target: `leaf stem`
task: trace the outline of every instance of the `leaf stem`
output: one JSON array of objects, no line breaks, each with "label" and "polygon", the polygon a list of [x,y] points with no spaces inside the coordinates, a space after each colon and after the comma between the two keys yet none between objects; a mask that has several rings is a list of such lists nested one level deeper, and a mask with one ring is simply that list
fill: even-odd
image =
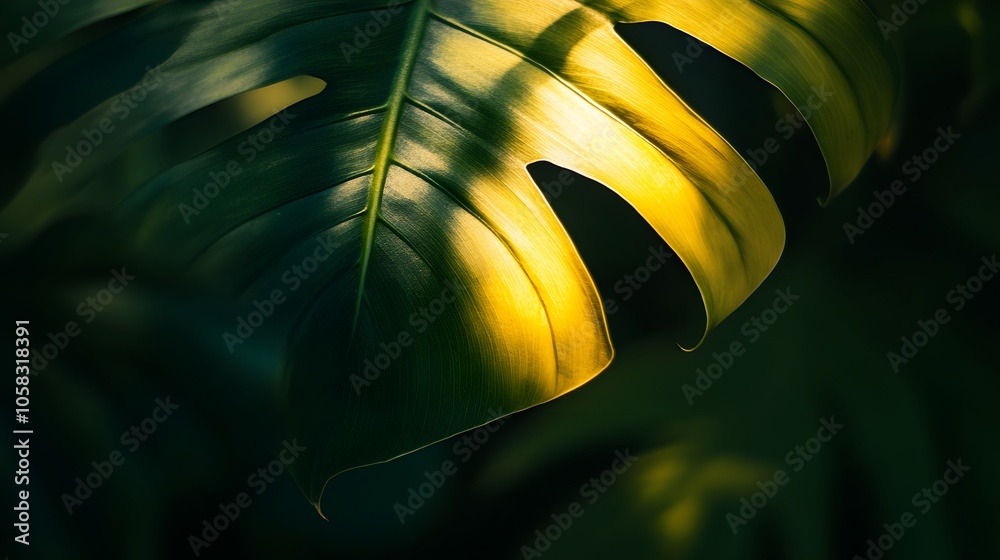
[{"label": "leaf stem", "polygon": [[376,158],[370,186],[362,235],[362,250],[359,260],[360,273],[352,326],[352,340],[358,324],[361,305],[379,217],[383,193],[393,157],[402,110],[406,102],[406,95],[426,29],[430,11],[430,0],[416,0],[406,32],[406,39],[401,52],[401,59],[387,104],[387,110],[378,141]]}]

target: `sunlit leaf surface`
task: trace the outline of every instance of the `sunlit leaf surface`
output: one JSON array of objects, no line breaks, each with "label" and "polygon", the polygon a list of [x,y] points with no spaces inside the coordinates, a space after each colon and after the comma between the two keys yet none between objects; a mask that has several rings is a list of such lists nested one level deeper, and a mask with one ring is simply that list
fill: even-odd
[{"label": "sunlit leaf surface", "polygon": [[[700,38],[759,73],[800,106],[823,87],[830,98],[809,120],[829,165],[832,191],[843,188],[860,169],[888,123],[895,82],[888,49],[862,1],[718,1],[419,0],[401,5],[375,2],[244,0],[237,2],[173,2],[156,7],[38,73],[7,100],[2,112],[15,125],[29,122],[36,153],[13,165],[24,181],[0,218],[21,239],[71,215],[99,216],[137,257],[214,292],[238,320],[216,342],[234,354],[272,347],[281,358],[290,430],[308,449],[293,467],[305,494],[318,506],[325,481],[343,470],[386,460],[506,414],[553,399],[585,383],[605,368],[613,356],[599,295],[569,238],[525,167],[544,160],[592,178],[621,196],[656,230],[688,267],[705,301],[708,331],[741,304],[771,270],[783,248],[784,228],[771,194],[736,151],[660,80],[615,32],[618,22],[661,21]],[[253,123],[219,125],[218,137],[178,139],[169,132],[182,118],[253,95]],[[143,3],[103,2],[86,14],[64,14],[52,37]],[[158,142],[180,154],[151,163],[155,171],[129,171],[144,153],[143,142]],[[18,102],[37,96],[53,100],[52,115],[18,115]],[[74,164],[69,152],[104,126],[99,142]]]}]

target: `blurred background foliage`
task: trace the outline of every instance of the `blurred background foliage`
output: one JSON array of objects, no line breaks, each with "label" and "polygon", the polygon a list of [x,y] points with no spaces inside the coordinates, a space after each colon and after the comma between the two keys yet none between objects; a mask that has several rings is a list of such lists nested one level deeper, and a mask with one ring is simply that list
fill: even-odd
[{"label": "blurred background foliage", "polygon": [[[945,295],[1000,247],[997,179],[1000,6],[990,0],[928,0],[892,35],[907,76],[893,132],[853,186],[824,209],[815,203],[828,189],[822,159],[813,139],[804,129],[785,141],[758,171],[775,194],[789,230],[785,255],[766,283],[693,354],[677,348],[697,338],[704,313],[694,285],[679,261],[670,261],[626,301],[615,284],[642,265],[659,239],[628,206],[601,187],[579,177],[550,200],[569,230],[604,296],[616,302],[609,320],[618,355],[610,368],[591,383],[562,398],[512,417],[471,455],[455,454],[458,436],[385,464],[349,472],[329,483],[324,500],[325,521],[311,508],[286,472],[257,496],[246,478],[275,459],[283,437],[275,405],[274,356],[245,352],[238,363],[222,353],[218,335],[228,323],[204,296],[164,291],[140,278],[33,379],[32,548],[11,552],[13,558],[183,558],[193,555],[187,539],[240,492],[249,492],[254,502],[200,556],[248,558],[396,558],[413,553],[450,558],[519,558],[558,514],[580,498],[579,486],[609,467],[617,449],[640,457],[542,556],[549,558],[752,558],[821,560],[865,555],[868,543],[913,507],[911,497],[942,476],[948,460],[960,459],[973,469],[886,554],[887,558],[1000,558],[997,540],[1000,458],[995,447],[1000,283],[990,284],[896,374],[885,356],[945,303]],[[622,26],[621,33],[685,99],[743,152],[775,136],[774,123],[794,109],[776,91],[744,68],[709,49],[680,72],[672,55],[688,48],[688,37],[657,23]],[[11,317],[31,317],[36,341],[75,318],[76,303],[106,285],[109,270],[122,265],[86,249],[101,232],[80,232],[69,218],[0,270]],[[260,120],[277,97],[302,95],[297,91],[266,92],[192,116],[176,129],[139,148],[150,158],[176,159]],[[182,407],[70,516],[60,497],[120,445],[120,434],[149,415],[156,398],[168,396]],[[939,127],[951,126],[962,138],[852,244],[842,228],[898,178],[906,161],[932,144]],[[734,536],[726,518],[781,467],[792,479]],[[401,525],[393,508],[447,460],[458,462],[458,472]],[[735,341],[745,342],[746,353],[690,405],[682,389]],[[794,474],[784,458],[832,416],[846,427]],[[758,341],[750,343],[741,326],[771,306],[776,288],[801,297]],[[542,183],[557,180],[560,169],[539,163],[531,171]],[[887,21],[899,2],[875,0],[871,8]],[[8,130],[4,153],[16,155],[17,136],[31,131]]]}]

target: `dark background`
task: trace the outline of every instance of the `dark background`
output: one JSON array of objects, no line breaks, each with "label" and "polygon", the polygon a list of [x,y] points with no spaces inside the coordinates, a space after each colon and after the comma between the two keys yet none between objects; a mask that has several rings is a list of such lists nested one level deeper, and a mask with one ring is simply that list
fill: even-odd
[{"label": "dark background", "polygon": [[[998,8],[995,2],[928,0],[893,37],[906,76],[891,136],[852,186],[824,209],[815,202],[828,188],[822,157],[807,130],[798,131],[759,171],[778,201],[788,229],[784,256],[761,288],[693,353],[682,352],[702,331],[703,312],[696,288],[680,262],[671,261],[626,302],[615,284],[644,264],[649,249],[663,244],[630,207],[600,186],[578,177],[551,201],[569,230],[605,298],[615,298],[617,311],[609,317],[617,358],[597,379],[567,396],[511,417],[466,463],[453,450],[456,437],[383,465],[348,472],[329,484],[323,503],[328,522],[317,515],[286,472],[257,496],[246,478],[275,459],[281,437],[262,388],[237,365],[222,363],[190,340],[203,328],[203,301],[155,292],[128,293],[33,380],[32,547],[11,551],[11,558],[191,558],[188,538],[241,492],[250,493],[254,503],[200,555],[204,558],[396,558],[413,553],[450,558],[518,558],[572,501],[584,503],[584,513],[542,554],[546,558],[689,558],[848,559],[861,554],[907,511],[917,518],[885,558],[1000,558],[997,540],[1000,458],[996,452],[1000,278],[990,283],[958,312],[945,298],[957,283],[964,283],[1000,245],[997,157]],[[688,47],[687,37],[661,24],[626,25],[620,31],[665,79],[741,151],[761,146],[791,107],[776,91],[743,67],[709,49],[679,73],[671,55]],[[109,262],[79,262],[70,222],[3,266],[4,314],[32,320],[36,338],[75,317],[74,303],[106,282]],[[156,400],[168,395],[182,407],[70,516],[59,498],[120,445],[120,434],[149,415]],[[392,507],[446,460],[459,462],[458,471],[401,526]],[[885,357],[941,307],[953,318],[897,373]],[[691,405],[681,389],[736,340],[748,350]],[[727,520],[779,468],[791,479],[735,536]],[[898,178],[908,187],[865,233],[850,242],[843,229]],[[962,138],[914,183],[902,172],[903,163],[932,145],[941,126]],[[617,450],[640,457],[593,505],[580,497],[580,485],[610,467]],[[775,290],[787,288],[800,298],[759,340],[750,344],[742,325],[772,306]],[[797,473],[784,458],[832,416],[845,427]],[[972,469],[924,515],[911,501],[958,459]],[[560,170],[544,163],[531,168],[540,181],[554,181]],[[879,0],[872,8],[888,19],[894,2]]]}]

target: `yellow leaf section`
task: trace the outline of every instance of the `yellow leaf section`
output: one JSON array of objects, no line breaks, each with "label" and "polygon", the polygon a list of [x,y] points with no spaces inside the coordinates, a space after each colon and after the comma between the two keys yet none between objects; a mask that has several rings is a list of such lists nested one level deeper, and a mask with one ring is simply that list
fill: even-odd
[{"label": "yellow leaf section", "polygon": [[773,268],[784,246],[784,229],[779,212],[766,187],[732,147],[672,92],[616,34],[611,21],[594,11],[569,2],[547,2],[544,8],[532,2],[478,3],[442,2],[437,9],[439,19],[467,32],[440,34],[441,44],[435,45],[435,70],[456,83],[466,83],[471,91],[502,88],[517,102],[507,109],[514,112],[508,144],[526,161],[546,160],[597,180],[620,195],[647,220],[688,267],[701,292],[707,312],[706,333],[745,300]]},{"label": "yellow leaf section", "polygon": [[897,59],[890,43],[883,37],[871,12],[863,2],[851,0],[588,0],[586,4],[622,22],[656,21],[668,24],[697,38],[742,63],[779,89],[798,107],[808,107],[808,121],[826,160],[829,174],[831,198],[848,186],[861,170],[889,126],[899,82]]}]

